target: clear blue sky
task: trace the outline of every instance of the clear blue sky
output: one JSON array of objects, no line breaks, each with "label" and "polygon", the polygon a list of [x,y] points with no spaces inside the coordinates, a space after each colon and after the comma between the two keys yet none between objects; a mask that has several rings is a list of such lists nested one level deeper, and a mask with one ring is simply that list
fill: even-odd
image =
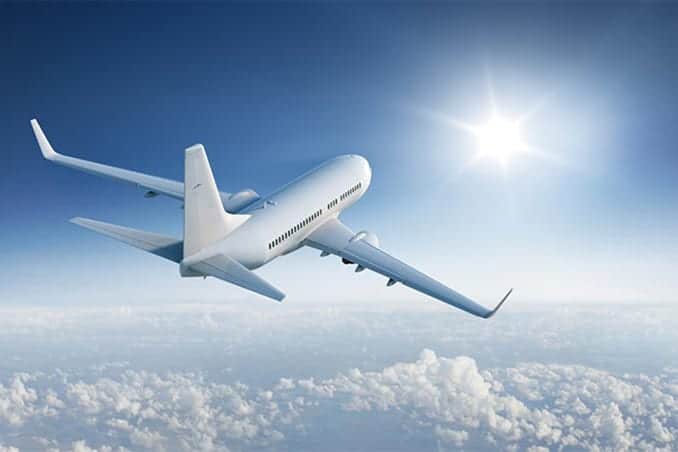
[{"label": "clear blue sky", "polygon": [[[669,4],[619,5],[401,5],[391,4],[364,6],[356,4],[290,5],[17,5],[0,5],[0,135],[3,140],[0,232],[3,244],[0,302],[25,303],[134,299],[243,298],[248,295],[217,282],[181,281],[171,265],[76,228],[65,220],[80,215],[180,236],[182,212],[175,201],[158,198],[146,201],[136,189],[50,165],[41,158],[28,123],[36,115],[57,149],[85,158],[178,179],[182,178],[183,148],[200,141],[205,145],[221,189],[228,192],[250,187],[265,194],[323,160],[342,153],[360,153],[370,160],[375,174],[370,192],[343,218],[352,228],[376,231],[386,249],[462,291],[488,302],[509,286],[516,286],[519,301],[600,301],[665,302],[675,300],[678,253],[678,90],[674,87],[678,70],[678,8]],[[384,291],[382,277],[354,274],[348,269],[304,251],[278,261],[261,272],[290,295],[287,302],[316,301],[321,288],[331,291],[328,300],[412,300],[421,298],[403,287]],[[552,158],[516,157],[505,171],[488,161],[469,167],[475,144],[464,132],[421,112],[432,111],[474,123],[488,116],[488,86],[492,86],[498,106],[508,115],[518,115],[539,105],[523,129],[528,142]]]}]

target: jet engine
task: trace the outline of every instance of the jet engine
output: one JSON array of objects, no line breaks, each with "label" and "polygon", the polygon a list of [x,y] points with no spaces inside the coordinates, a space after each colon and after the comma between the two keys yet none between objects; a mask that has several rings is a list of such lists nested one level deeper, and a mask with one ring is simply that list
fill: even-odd
[{"label": "jet engine", "polygon": [[[349,241],[350,244],[359,240],[362,240],[371,245],[378,248],[379,246],[379,242],[378,237],[374,234],[368,231],[360,231],[352,237]],[[355,263],[342,257],[342,263],[348,265],[354,264]],[[359,272],[363,270],[363,267],[359,266],[358,267],[355,272]]]},{"label": "jet engine", "polygon": [[246,189],[236,193],[230,194],[220,193],[222,202],[226,211],[230,213],[236,212],[260,199],[260,196],[254,190]]},{"label": "jet engine", "polygon": [[359,232],[348,241],[352,243],[359,240],[362,240],[377,248],[379,247],[379,240],[376,234],[370,232],[365,230]]}]

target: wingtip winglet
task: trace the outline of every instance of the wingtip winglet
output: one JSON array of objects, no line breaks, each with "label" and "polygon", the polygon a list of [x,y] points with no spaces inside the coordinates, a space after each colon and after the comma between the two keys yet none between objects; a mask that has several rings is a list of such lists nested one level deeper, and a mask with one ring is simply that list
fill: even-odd
[{"label": "wingtip winglet", "polygon": [[488,314],[483,317],[486,319],[488,319],[495,315],[502,306],[513,292],[513,288],[511,288],[505,295],[493,310],[491,310]]},{"label": "wingtip winglet", "polygon": [[81,226],[86,223],[94,220],[92,220],[82,217],[73,217],[68,220],[70,223],[75,224]]},{"label": "wingtip winglet", "polygon": [[44,158],[52,160],[59,155],[52,147],[46,136],[40,126],[38,120],[34,118],[30,121],[34,134]]}]

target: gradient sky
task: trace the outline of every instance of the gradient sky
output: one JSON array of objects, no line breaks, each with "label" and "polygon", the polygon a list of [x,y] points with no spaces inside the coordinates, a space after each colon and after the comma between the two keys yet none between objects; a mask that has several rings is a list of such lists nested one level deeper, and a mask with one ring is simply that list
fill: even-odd
[{"label": "gradient sky", "polygon": [[[678,91],[675,86],[678,63],[678,7],[668,4],[533,5],[393,4],[380,5],[336,4],[308,5],[46,5],[0,5],[0,134],[4,141],[0,205],[4,268],[0,280],[1,303],[113,302],[124,297],[144,300],[255,299],[218,281],[181,280],[174,266],[68,224],[66,219],[81,215],[180,237],[182,220],[178,202],[162,197],[146,201],[139,190],[44,162],[30,132],[29,120],[37,116],[56,149],[80,157],[181,180],[184,148],[199,141],[205,145],[221,191],[235,191],[248,187],[265,194],[325,159],[341,153],[360,153],[370,160],[374,175],[369,193],[342,218],[350,227],[375,231],[388,251],[488,305],[513,285],[517,302],[672,302],[678,289],[675,271],[678,260]],[[286,303],[316,302],[322,292],[325,303],[362,302],[406,303],[423,298],[402,286],[385,291],[383,278],[367,272],[357,276],[334,260],[317,261],[316,253],[304,249],[261,270],[261,274],[289,294]],[[533,111],[523,129],[528,143],[549,157],[517,156],[505,170],[490,161],[467,166],[474,153],[474,140],[440,116],[481,123],[490,114],[489,91],[505,116]]]}]

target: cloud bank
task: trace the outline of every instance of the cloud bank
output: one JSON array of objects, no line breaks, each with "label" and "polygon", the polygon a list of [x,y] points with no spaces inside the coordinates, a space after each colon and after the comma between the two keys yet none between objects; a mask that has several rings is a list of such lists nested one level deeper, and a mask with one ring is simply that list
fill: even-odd
[{"label": "cloud bank", "polygon": [[[401,427],[403,435],[415,434],[432,438],[439,448],[530,450],[573,448],[596,450],[672,450],[678,438],[678,369],[668,369],[657,375],[617,375],[583,366],[526,363],[513,367],[481,370],[473,359],[465,356],[446,358],[426,349],[414,361],[397,363],[375,371],[355,369],[324,379],[303,379],[283,378],[271,387],[254,388],[240,383],[214,383],[207,374],[174,372],[161,373],[133,370],[120,363],[91,369],[88,375],[64,371],[15,374],[0,385],[0,431],[4,450],[40,449],[85,451],[144,450],[201,450],[212,451],[269,449],[303,449],[303,441],[313,437],[319,418],[329,413],[344,416],[362,415],[376,422],[390,422]],[[333,432],[341,442],[342,432]]]}]

